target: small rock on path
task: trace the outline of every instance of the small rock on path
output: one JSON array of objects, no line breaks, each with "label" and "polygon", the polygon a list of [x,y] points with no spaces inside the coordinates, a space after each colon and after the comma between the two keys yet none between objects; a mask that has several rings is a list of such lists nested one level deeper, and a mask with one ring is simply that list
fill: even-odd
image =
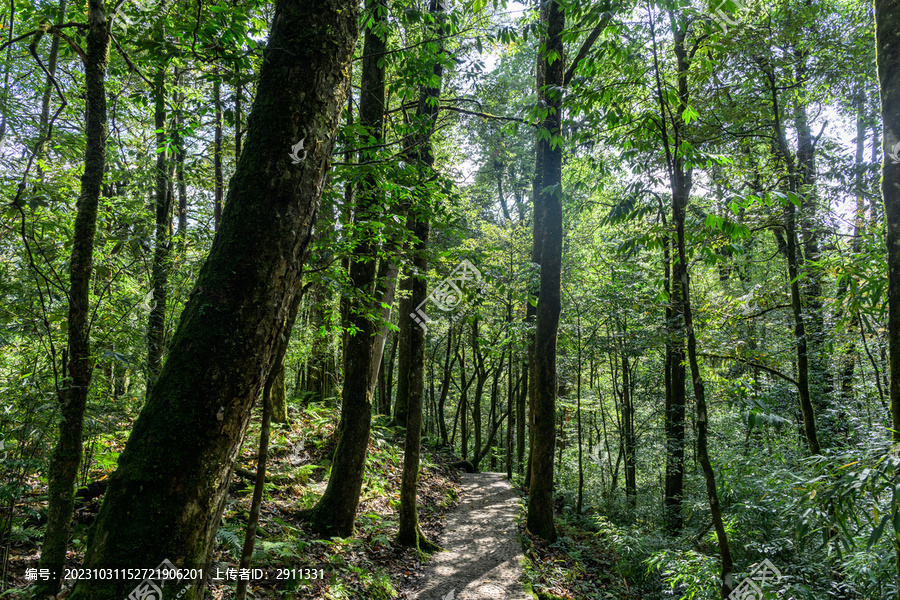
[{"label": "small rock on path", "polygon": [[449,514],[441,543],[445,551],[434,554],[429,563],[423,582],[411,598],[417,600],[530,600],[520,581],[522,573],[520,562],[522,554],[514,518],[519,513],[518,496],[502,473],[462,474],[462,491],[460,505]]}]

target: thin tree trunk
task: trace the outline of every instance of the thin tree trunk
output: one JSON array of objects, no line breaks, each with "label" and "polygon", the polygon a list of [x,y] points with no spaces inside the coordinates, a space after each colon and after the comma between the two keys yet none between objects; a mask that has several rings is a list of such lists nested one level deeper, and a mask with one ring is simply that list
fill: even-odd
[{"label": "thin tree trunk", "polygon": [[448,444],[448,437],[444,414],[445,404],[449,391],[451,381],[453,364],[452,351],[452,339],[453,327],[451,326],[448,330],[447,342],[441,387],[437,409],[438,431],[443,445]]},{"label": "thin tree trunk", "polygon": [[222,161],[223,132],[222,117],[221,82],[217,67],[214,71],[214,101],[215,123],[214,146],[214,183],[215,187],[214,212],[214,229],[218,231],[222,216],[224,201],[224,185]]},{"label": "thin tree trunk", "polygon": [[636,455],[634,424],[634,414],[633,399],[631,393],[631,368],[626,354],[623,349],[621,354],[623,399],[622,406],[624,433],[625,481],[626,495],[632,507],[636,506],[637,497],[636,482],[636,467],[635,463]]},{"label": "thin tree trunk", "polygon": [[[156,74],[154,96],[155,104],[154,115],[156,136],[155,213],[155,246],[152,266],[151,287],[153,303],[149,314],[147,339],[148,343],[147,384],[148,394],[159,374],[162,364],[165,345],[166,321],[166,307],[168,295],[168,280],[170,265],[172,210],[172,196],[169,192],[169,159],[166,147],[166,81],[167,60],[161,60],[158,65]],[[158,37],[163,38],[163,30],[161,25],[158,29]]]},{"label": "thin tree trunk", "polygon": [[[271,372],[264,386],[262,402],[262,419],[258,452],[257,469],[247,527],[239,565],[239,569],[250,569],[252,558],[255,545],[260,510],[265,482],[265,477],[272,411],[272,401],[271,394],[274,382],[274,378]],[[245,600],[249,582],[246,578],[238,580],[235,596],[235,600]],[[279,372],[283,374],[283,367]]]},{"label": "thin tree trunk", "polygon": [[[250,569],[255,544],[260,510],[266,477],[265,477],[271,423],[276,407],[277,399],[273,397],[279,384],[282,389],[282,397],[284,393],[284,359],[289,339],[284,335],[279,341],[275,356],[275,365],[267,377],[264,385],[262,397],[262,418],[257,463],[257,468],[246,533],[240,560],[239,569]],[[234,600],[245,600],[249,580],[239,579]],[[297,294],[291,306],[289,320],[294,321],[303,294]]]},{"label": "thin tree trunk", "polygon": [[[401,482],[398,535],[397,540],[401,545],[417,548],[423,551],[430,552],[440,549],[425,538],[418,526],[416,497],[420,456],[425,359],[425,330],[411,323],[409,341],[410,367],[408,377],[408,392],[404,465]],[[435,129],[443,70],[438,50],[432,69],[432,84],[421,90],[417,112],[417,123],[421,128],[413,150],[416,164],[422,177],[431,177],[434,163],[431,136]],[[413,264],[416,272],[412,281],[411,306],[417,307],[426,300],[428,294],[426,274],[428,259],[426,255],[429,241],[431,207],[427,205],[426,198],[419,192],[410,213],[414,223],[413,232],[416,242]],[[435,20],[434,33],[437,38],[442,33],[443,5],[442,0],[430,0],[429,11]]]},{"label": "thin tree trunk", "polygon": [[77,201],[69,271],[68,339],[62,374],[69,379],[67,385],[61,389],[59,398],[61,419],[59,437],[50,458],[48,490],[48,519],[41,553],[40,568],[49,570],[50,580],[38,582],[35,591],[35,599],[58,593],[65,562],[70,526],[74,510],[74,488],[82,454],[82,426],[92,375],[90,339],[90,289],[93,270],[93,257],[98,208],[106,162],[107,114],[105,83],[109,44],[104,0],[89,0],[85,68],[85,129],[86,145],[80,193]]},{"label": "thin tree trunk", "polygon": [[[155,568],[166,558],[178,567],[208,570],[234,464],[248,425],[250,409],[273,365],[279,340],[291,334],[290,308],[302,285],[300,278],[349,82],[349,67],[357,33],[358,6],[354,1],[277,0],[243,153],[234,175],[218,232],[182,314],[163,369],[133,429],[108,488],[87,548],[85,567]],[[79,579],[69,600],[120,600],[135,587],[135,581]],[[293,145],[306,136],[308,154],[300,164],[292,164],[287,155]],[[180,600],[197,600],[203,597],[205,578],[191,581]],[[98,23],[105,37],[105,19]]]},{"label": "thin tree trunk", "polygon": [[[178,224],[177,235],[179,242],[183,248],[186,241],[187,229],[187,215],[188,211],[187,198],[187,189],[184,172],[185,152],[183,133],[184,121],[183,108],[184,94],[179,91],[176,112],[175,139],[174,138],[176,170],[175,174],[178,192]],[[178,72],[176,83],[179,87],[183,85],[183,73]]]},{"label": "thin tree trunk", "polygon": [[[47,63],[47,70],[49,74],[46,78],[45,88],[42,98],[39,128],[40,144],[36,150],[38,161],[38,173],[42,176],[42,169],[39,162],[45,158],[45,151],[46,145],[50,140],[44,138],[48,135],[51,99],[54,88],[52,80],[55,75],[57,68],[60,39],[59,36],[53,35],[51,41],[51,45]],[[67,0],[59,0],[57,23],[65,22]],[[10,28],[8,33],[11,39],[13,32],[13,28]],[[11,53],[11,46],[7,51]]]},{"label": "thin tree trunk", "polygon": [[[375,297],[378,246],[375,231],[368,225],[381,219],[384,209],[382,194],[372,176],[362,179],[355,195],[356,205],[353,221],[353,236],[355,244],[349,266],[350,293],[342,300],[342,319],[345,325],[344,348],[344,384],[342,390],[341,417],[330,477],[325,491],[315,507],[307,513],[311,527],[322,535],[345,537],[352,535],[363,482],[372,414],[372,402],[377,374],[374,368],[377,336],[380,324],[370,314],[380,309]],[[385,46],[378,27],[366,28],[364,41],[359,118],[369,137],[379,140],[383,137],[385,87],[383,53]],[[370,0],[366,8],[379,23],[387,18],[383,0]],[[370,154],[369,150],[360,153],[364,161]]]},{"label": "thin tree trunk", "polygon": [[[797,346],[797,377],[800,402],[804,423],[804,431],[811,455],[821,454],[815,418],[815,409],[810,397],[807,338],[802,309],[802,301],[798,279],[799,275],[799,263],[796,228],[796,209],[792,198],[785,204],[785,227],[786,249],[791,295],[791,303],[794,322],[794,336]],[[798,193],[797,169],[792,155],[788,147],[781,121],[781,114],[778,95],[773,73],[766,72],[772,101],[773,121],[776,136],[777,152],[787,168],[789,176],[788,181],[789,190],[795,197]]]},{"label": "thin tree trunk", "polygon": [[578,345],[576,387],[577,407],[576,405],[577,417],[578,455],[578,487],[576,509],[576,514],[581,514],[583,506],[584,473],[583,464],[582,414],[581,405],[582,354],[582,337],[580,311],[577,315],[577,325]]},{"label": "thin tree trunk", "polygon": [[674,537],[682,531],[684,518],[682,512],[683,494],[686,398],[686,376],[684,354],[681,279],[681,262],[675,262],[674,279],[670,276],[671,268],[670,251],[671,243],[667,236],[664,243],[665,283],[666,291],[670,293],[670,299],[665,311],[667,330],[664,380],[666,388],[666,409],[665,422],[666,444],[666,473],[664,502],[667,532]]},{"label": "thin tree trunk", "polygon": [[282,424],[288,424],[289,422],[285,384],[285,367],[283,359],[276,363],[272,370],[268,379],[272,379],[270,395],[270,413],[272,422]]}]

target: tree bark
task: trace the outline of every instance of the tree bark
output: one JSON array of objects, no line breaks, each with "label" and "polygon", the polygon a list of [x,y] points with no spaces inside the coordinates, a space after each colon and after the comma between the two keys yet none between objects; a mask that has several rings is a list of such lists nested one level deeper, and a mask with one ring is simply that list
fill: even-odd
[{"label": "tree bark", "polygon": [[666,469],[664,505],[667,532],[674,537],[682,531],[684,518],[682,511],[683,496],[686,396],[685,352],[683,338],[682,296],[680,262],[676,262],[673,277],[670,251],[671,241],[667,235],[664,241],[665,283],[666,291],[670,293],[670,299],[665,310],[667,333],[665,348],[665,368],[664,379],[666,390],[665,432],[666,436]]},{"label": "tree bark", "polygon": [[[321,535],[345,537],[352,535],[363,482],[371,421],[372,404],[377,374],[374,369],[377,335],[380,325],[370,314],[380,312],[375,296],[378,245],[370,223],[379,221],[383,214],[383,199],[374,175],[362,179],[355,195],[356,203],[352,235],[355,243],[349,266],[350,293],[344,296],[342,303],[342,315],[345,327],[344,348],[344,382],[342,393],[341,418],[330,477],[325,491],[316,505],[308,514],[310,525]],[[375,140],[383,139],[385,82],[383,56],[385,45],[382,32],[375,29],[387,19],[385,0],[369,0],[367,8],[376,24],[365,30],[361,78],[360,123]],[[370,151],[363,151],[360,156],[364,160],[370,156]]]},{"label": "tree bark", "polygon": [[[44,138],[48,136],[51,98],[54,88],[51,77],[55,77],[57,66],[60,40],[60,36],[52,36],[50,51],[47,62],[47,70],[49,74],[46,79],[45,87],[42,99],[39,126],[39,134],[40,138],[39,145],[36,149],[36,153],[38,160],[38,172],[41,177],[43,172],[40,161],[44,159],[46,145],[50,140]],[[59,0],[57,22],[65,22],[67,0]],[[8,34],[12,36],[13,31],[11,27]]]},{"label": "tree bark", "polygon": [[803,316],[802,299],[798,280],[799,272],[799,263],[796,228],[796,208],[793,201],[799,198],[799,185],[796,165],[787,143],[781,119],[781,113],[778,95],[773,73],[766,71],[772,102],[773,124],[776,140],[774,149],[786,166],[788,173],[788,189],[792,196],[785,204],[785,229],[786,251],[790,283],[792,312],[794,321],[794,336],[797,346],[797,379],[800,402],[804,423],[804,431],[811,454],[815,455],[820,454],[820,450],[815,417],[815,408],[812,402],[809,386],[808,343],[806,329]]},{"label": "tree bark", "polygon": [[82,434],[83,420],[93,371],[90,343],[90,291],[93,268],[93,255],[99,202],[106,163],[107,111],[105,83],[109,45],[104,0],[89,0],[85,67],[85,129],[86,145],[80,193],[77,201],[69,271],[68,339],[63,368],[66,384],[60,389],[59,396],[61,418],[59,436],[50,458],[48,490],[48,517],[39,566],[49,570],[50,580],[39,582],[35,589],[35,597],[40,598],[58,593],[63,571],[74,504],[75,483],[82,455]]},{"label": "tree bark", "polygon": [[[349,65],[357,33],[358,10],[355,2],[332,0],[277,0],[243,152],[234,175],[217,234],[183,312],[165,364],[128,441],[89,537],[85,568],[156,568],[165,558],[181,568],[208,568],[232,470],[249,422],[250,409],[274,363],[279,341],[291,333],[290,308],[301,287],[301,272],[332,153],[335,134],[349,83]],[[119,600],[135,586],[135,581],[80,579],[70,600]],[[304,137],[308,153],[302,162],[293,165],[287,154]],[[182,600],[201,599],[206,580],[191,581]]]},{"label": "tree bark", "polygon": [[[151,286],[153,303],[149,314],[147,339],[148,345],[147,380],[147,389],[148,393],[159,374],[163,359],[165,344],[166,322],[166,307],[168,295],[168,279],[170,268],[170,252],[171,248],[173,199],[169,189],[169,159],[166,147],[166,73],[168,60],[161,60],[158,65],[155,79],[154,99],[155,103],[154,116],[156,136],[155,213],[155,246],[152,265]],[[162,42],[163,30],[161,25],[158,29],[158,39]]]},{"label": "tree bark", "polygon": [[[430,552],[440,549],[425,538],[418,526],[416,497],[419,467],[424,393],[425,353],[425,330],[411,322],[409,337],[409,351],[410,365],[408,377],[406,432],[399,515],[398,543]],[[431,138],[436,124],[443,72],[443,65],[440,59],[443,45],[439,44],[432,68],[432,84],[421,89],[416,118],[420,131],[416,138],[415,148],[411,149],[421,177],[432,178],[434,159]],[[428,261],[426,255],[430,231],[430,217],[432,210],[423,194],[417,191],[416,204],[409,211],[414,224],[413,232],[416,242],[413,264],[415,270],[412,281],[411,307],[416,307],[426,300],[428,294],[426,274]],[[430,0],[429,11],[434,17],[434,36],[439,37],[442,31],[443,9],[443,0]]]},{"label": "tree bark", "polygon": [[[881,108],[883,124],[883,135],[882,193],[884,202],[886,223],[889,277],[888,288],[888,331],[890,374],[890,406],[894,443],[900,443],[900,163],[889,156],[896,156],[900,147],[900,0],[875,0],[877,64],[881,96]],[[900,585],[900,530],[896,530],[894,540],[897,574],[897,585]]]},{"label": "tree bark", "polygon": [[547,5],[547,32],[544,42],[545,50],[543,56],[544,85],[541,96],[546,103],[548,110],[542,124],[544,132],[538,144],[542,158],[540,199],[544,209],[540,261],[541,267],[540,290],[537,311],[534,355],[533,426],[534,432],[528,509],[526,525],[530,532],[548,541],[556,540],[556,532],[553,511],[554,464],[557,380],[556,363],[557,337],[561,304],[560,293],[562,246],[562,140],[561,129],[562,93],[564,70],[564,48],[562,38],[565,22],[564,8],[555,0]]},{"label": "tree bark", "polygon": [[214,101],[215,123],[214,146],[214,183],[215,187],[214,212],[214,228],[217,232],[222,218],[224,200],[224,185],[222,161],[223,132],[222,119],[221,82],[217,67],[214,71]]}]

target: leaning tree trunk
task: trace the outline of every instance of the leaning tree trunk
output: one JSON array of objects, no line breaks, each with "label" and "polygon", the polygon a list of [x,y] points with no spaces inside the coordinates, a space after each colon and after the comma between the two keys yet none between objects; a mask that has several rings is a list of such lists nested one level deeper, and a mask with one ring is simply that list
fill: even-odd
[{"label": "leaning tree trunk", "polygon": [[[881,98],[881,106],[883,121],[883,145],[882,188],[885,210],[889,273],[888,296],[889,305],[890,403],[894,443],[900,443],[900,160],[890,157],[900,155],[900,0],[875,0],[877,61]],[[894,542],[897,561],[897,585],[900,586],[900,530],[896,530]]]},{"label": "leaning tree trunk", "polygon": [[[179,568],[208,568],[234,464],[249,422],[250,410],[275,359],[279,339],[290,334],[288,318],[294,297],[301,291],[301,273],[332,152],[337,126],[349,85],[349,66],[357,32],[358,5],[348,0],[278,0],[242,154],[236,169],[218,232],[181,317],[162,370],[134,427],[89,537],[85,567],[155,568],[166,558]],[[135,585],[136,581],[81,579],[70,600],[121,600]],[[192,580],[181,599],[201,599],[206,580]],[[309,153],[294,163],[288,155],[300,139]]]},{"label": "leaning tree trunk", "polygon": [[539,143],[539,153],[542,158],[540,199],[544,209],[542,229],[540,290],[537,311],[534,351],[533,428],[533,439],[528,509],[526,525],[530,532],[548,541],[556,540],[556,532],[553,513],[553,491],[557,380],[556,365],[557,336],[561,306],[560,287],[562,248],[562,199],[561,178],[562,168],[561,121],[562,99],[561,90],[564,75],[563,44],[562,37],[565,21],[564,8],[554,0],[547,7],[547,30],[543,60],[544,88],[541,94],[547,105],[548,111],[542,126],[546,130]]},{"label": "leaning tree trunk", "polygon": [[[373,369],[377,335],[380,326],[370,314],[379,312],[379,306],[374,299],[378,251],[377,232],[369,225],[379,221],[383,215],[383,198],[374,176],[370,175],[359,183],[352,235],[356,241],[349,267],[351,293],[343,298],[342,315],[345,324],[344,351],[344,384],[342,390],[341,417],[331,473],[325,492],[308,514],[310,525],[318,532],[329,537],[335,536],[346,537],[352,535],[363,482],[371,422],[372,402],[377,374]],[[386,20],[386,10],[383,0],[370,0],[366,7],[378,25],[366,29],[361,78],[360,123],[376,141],[383,137],[385,84],[383,55],[385,50],[380,24]],[[371,151],[362,151],[361,161],[372,159]]]},{"label": "leaning tree trunk", "polygon": [[49,569],[51,580],[36,585],[35,598],[58,593],[66,555],[69,531],[74,509],[74,488],[82,453],[82,426],[92,373],[90,350],[90,315],[89,298],[98,207],[106,161],[107,116],[105,82],[109,43],[104,4],[103,0],[90,0],[88,4],[88,29],[85,65],[85,123],[86,147],[80,194],[77,201],[70,264],[67,358],[69,363],[63,366],[68,380],[59,397],[61,413],[60,434],[50,460],[48,518],[39,567]]}]

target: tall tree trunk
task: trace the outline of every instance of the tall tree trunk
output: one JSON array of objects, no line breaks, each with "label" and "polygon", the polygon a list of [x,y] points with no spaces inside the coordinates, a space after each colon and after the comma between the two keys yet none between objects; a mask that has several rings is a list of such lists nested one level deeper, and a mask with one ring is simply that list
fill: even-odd
[{"label": "tall tree trunk", "polygon": [[448,435],[444,415],[445,405],[448,394],[451,381],[453,362],[452,355],[453,353],[452,348],[453,326],[448,329],[447,342],[441,387],[437,408],[438,432],[440,436],[442,444],[448,444]]},{"label": "tall tree trunk", "polygon": [[50,458],[48,490],[48,519],[41,553],[40,568],[49,570],[50,580],[39,582],[35,589],[35,598],[41,598],[58,593],[65,562],[70,526],[74,509],[74,488],[82,454],[82,426],[92,375],[90,339],[90,309],[89,300],[98,207],[106,163],[107,114],[105,82],[109,45],[104,0],[89,0],[86,58],[84,63],[85,81],[85,129],[86,145],[80,193],[77,201],[69,269],[68,318],[67,364],[63,365],[64,376],[68,379],[59,396],[61,418],[59,437]]},{"label": "tall tree trunk", "polygon": [[[357,191],[352,236],[355,242],[349,266],[350,294],[345,296],[342,303],[342,317],[345,325],[344,350],[344,384],[342,390],[341,418],[330,477],[325,491],[316,505],[308,514],[310,523],[315,530],[324,535],[346,537],[353,533],[356,513],[363,482],[371,421],[372,401],[377,375],[373,368],[379,325],[370,314],[378,311],[375,295],[378,244],[375,231],[370,224],[381,220],[384,208],[383,198],[373,175],[362,180]],[[385,47],[380,26],[387,18],[385,0],[370,0],[366,5],[375,24],[365,31],[359,112],[360,120],[368,135],[377,141],[383,138],[385,84],[383,55]],[[361,151],[361,160],[370,158],[371,151]]]},{"label": "tall tree trunk", "polygon": [[[284,391],[284,359],[289,340],[283,335],[279,340],[274,359],[274,365],[265,380],[262,396],[262,414],[257,462],[257,469],[244,543],[242,549],[239,569],[250,569],[255,543],[259,517],[266,477],[265,478],[271,422],[275,413],[277,400],[274,396],[280,379],[282,402]],[[234,600],[245,600],[249,580],[239,579]],[[294,322],[303,293],[296,295],[291,306],[288,319]]]},{"label": "tall tree trunk", "polygon": [[[233,467],[249,422],[250,409],[275,361],[279,339],[291,335],[290,308],[301,287],[301,273],[333,149],[335,134],[349,86],[349,65],[357,34],[358,4],[345,0],[277,0],[243,152],[234,175],[218,232],[182,314],[165,363],[122,454],[89,537],[84,567],[155,568],[166,558],[178,567],[208,569]],[[135,581],[80,579],[69,600],[121,600],[135,585]],[[205,579],[192,580],[181,600],[202,599]],[[300,164],[293,164],[286,154],[304,137],[308,154]]]},{"label": "tall tree trunk", "polygon": [[389,416],[392,414],[391,405],[391,401],[393,394],[393,386],[397,349],[399,341],[399,335],[395,332],[392,338],[391,352],[388,361],[387,370],[385,414]]},{"label": "tall tree trunk", "polygon": [[582,342],[581,317],[580,312],[577,315],[577,327],[578,343],[576,387],[576,394],[577,404],[576,408],[577,414],[578,457],[578,484],[576,510],[576,514],[581,514],[583,506],[584,473],[583,464],[582,414],[581,401],[582,359]]},{"label": "tall tree trunk", "polygon": [[529,500],[526,526],[530,532],[548,541],[555,541],[556,535],[553,508],[555,430],[557,382],[556,363],[557,336],[561,304],[560,287],[563,232],[562,227],[562,191],[561,187],[562,157],[561,120],[564,67],[564,50],[562,38],[565,22],[564,8],[555,0],[551,0],[546,9],[547,33],[544,42],[543,64],[544,84],[541,95],[548,109],[542,125],[544,132],[538,144],[542,158],[540,199],[544,209],[540,260],[541,272],[534,347],[533,438]]},{"label": "tall tree trunk", "polygon": [[[528,447],[529,451],[525,471],[524,488],[530,488],[531,478],[532,453],[534,444],[535,367],[535,336],[531,331],[536,320],[537,310],[536,303],[530,300],[539,300],[540,290],[540,283],[539,279],[543,239],[545,207],[542,193],[543,161],[543,151],[545,146],[537,135],[535,146],[535,167],[532,185],[533,213],[533,227],[531,261],[531,266],[534,270],[528,279],[527,292],[529,297],[525,307],[525,327],[528,332],[527,363],[527,379],[530,383],[525,386],[527,402],[527,417],[529,442]],[[540,101],[542,97],[545,78],[545,57],[538,55],[536,63],[535,79],[536,83],[535,90]],[[540,0],[535,0],[540,12],[542,25],[546,22],[546,13]]]},{"label": "tall tree trunk", "polygon": [[[696,403],[697,419],[697,454],[704,476],[713,524],[717,537],[721,562],[721,598],[726,599],[733,589],[733,562],[721,512],[715,478],[708,452],[708,411],[706,402],[704,381],[699,369],[696,345],[696,336],[691,311],[690,286],[685,237],[685,214],[692,187],[692,166],[680,151],[685,132],[684,114],[689,104],[689,83],[690,57],[686,43],[687,25],[670,10],[668,14],[673,33],[673,48],[676,60],[677,102],[667,110],[662,88],[660,68],[657,56],[655,28],[651,18],[651,27],[658,102],[660,106],[661,131],[672,198],[672,213],[675,227],[682,300],[681,309],[687,341],[687,351]],[[670,123],[666,116],[674,112]]]},{"label": "tall tree trunk", "polygon": [[[785,227],[786,251],[790,283],[792,312],[794,321],[794,336],[797,346],[797,372],[798,390],[804,423],[804,431],[811,454],[815,455],[820,454],[820,450],[815,417],[815,409],[810,396],[807,337],[803,314],[801,293],[798,280],[799,276],[799,263],[796,227],[796,208],[793,201],[790,197],[785,206]],[[799,198],[798,176],[796,164],[788,146],[781,120],[781,113],[777,89],[773,72],[765,71],[772,100],[773,124],[776,140],[775,151],[787,167],[789,192],[795,197]]]},{"label": "tall tree trunk", "polygon": [[[416,495],[419,469],[424,389],[425,355],[425,330],[411,323],[409,338],[409,359],[406,430],[397,540],[399,544],[430,552],[439,548],[427,540],[418,526]],[[436,124],[443,72],[439,49],[435,54],[430,85],[421,89],[416,118],[419,133],[416,137],[413,157],[421,178],[429,178],[433,176],[434,157],[431,140]],[[410,303],[412,307],[417,307],[426,300],[428,294],[426,277],[428,260],[426,255],[430,230],[430,216],[433,209],[428,203],[424,193],[417,191],[415,204],[409,211],[414,224],[412,231],[416,240],[413,261],[415,272],[413,276]],[[434,34],[437,38],[442,32],[443,0],[430,0],[429,11],[434,17]]]},{"label": "tall tree trunk", "polygon": [[[182,248],[186,241],[187,229],[187,189],[184,172],[185,152],[183,133],[184,121],[183,108],[184,96],[183,92],[178,92],[178,97],[176,111],[176,119],[174,140],[176,169],[175,174],[178,192],[178,221],[177,236]],[[181,87],[183,83],[183,73],[179,71],[176,77],[176,86]]]},{"label": "tall tree trunk", "polygon": [[682,295],[681,288],[681,263],[676,261],[674,265],[674,277],[670,277],[673,270],[670,253],[671,242],[667,235],[664,244],[665,281],[666,291],[670,293],[670,300],[666,307],[667,336],[665,347],[665,369],[664,378],[666,389],[665,431],[666,435],[666,471],[664,503],[667,533],[676,537],[682,530],[684,517],[682,511],[683,496],[686,394],[685,351],[683,337]]},{"label": "tall tree trunk", "polygon": [[794,124],[797,131],[797,192],[800,198],[800,227],[799,236],[803,249],[800,266],[807,273],[802,290],[806,325],[808,362],[813,388],[810,392],[812,404],[819,414],[826,415],[833,386],[833,382],[825,348],[825,324],[821,280],[823,276],[822,269],[818,264],[820,259],[818,211],[816,157],[815,140],[811,132],[807,110],[806,86],[807,74],[806,60],[808,51],[799,49],[795,51],[797,88],[795,99]]},{"label": "tall tree trunk", "polygon": [[[156,72],[154,96],[155,104],[154,115],[156,138],[155,211],[155,246],[152,265],[151,287],[153,303],[149,314],[147,339],[148,345],[147,380],[147,389],[148,393],[159,374],[162,364],[165,344],[166,322],[166,307],[168,295],[168,278],[170,267],[170,255],[172,231],[172,196],[169,192],[169,159],[166,147],[167,134],[166,127],[166,81],[167,60],[160,60]],[[160,25],[157,36],[161,40],[163,36],[163,29]]]},{"label": "tall tree trunk", "polygon": [[285,384],[285,365],[283,359],[275,363],[267,380],[271,379],[270,402],[270,407],[271,421],[275,423],[284,424],[288,424],[289,422]]},{"label": "tall tree trunk", "polygon": [[[410,331],[410,359],[414,366],[409,370],[408,399],[403,468],[400,493],[399,522],[397,540],[399,544],[428,552],[432,552],[440,548],[427,540],[419,528],[416,498],[420,459],[424,389],[424,368],[416,368],[415,364],[424,366],[425,331],[416,324]],[[412,280],[412,302],[415,307],[427,297],[427,280],[424,276],[427,270],[427,259],[424,252],[428,245],[429,227],[428,215],[416,217],[415,235],[418,240],[413,264],[420,275]],[[438,3],[434,0],[432,7]]]},{"label": "tall tree trunk", "polygon": [[622,397],[623,401],[622,405],[624,432],[625,483],[626,495],[632,507],[636,506],[637,497],[636,480],[636,448],[634,426],[634,410],[631,383],[631,366],[623,348],[621,357],[622,371],[622,386],[623,392]]},{"label": "tall tree trunk", "polygon": [[[882,189],[886,222],[889,277],[888,290],[889,313],[888,317],[889,329],[888,336],[890,359],[890,406],[894,443],[900,443],[900,162],[890,157],[900,155],[900,0],[875,0],[877,63],[881,95],[881,108],[883,124],[883,140]],[[900,586],[900,530],[895,530],[894,542],[897,572],[897,585]]]},{"label": "tall tree trunk", "polygon": [[[43,138],[48,137],[50,110],[50,103],[54,88],[52,80],[56,73],[60,40],[59,36],[53,35],[51,41],[51,45],[47,63],[48,75],[46,79],[44,92],[42,97],[39,130],[40,141],[36,151],[38,161],[38,172],[42,177],[42,168],[39,162],[44,159],[46,144],[51,140]],[[65,22],[67,0],[59,0],[58,15],[55,22],[60,23]],[[10,27],[9,34],[11,39],[14,30]],[[12,50],[10,46],[8,53]]]},{"label": "tall tree trunk", "polygon": [[222,159],[223,141],[222,109],[221,88],[221,79],[219,75],[218,68],[214,69],[214,104],[215,122],[214,145],[214,183],[215,187],[214,206],[214,227],[217,232],[222,218],[224,199],[224,185]]},{"label": "tall tree trunk", "polygon": [[517,472],[523,475],[525,467],[526,433],[526,419],[528,416],[528,382],[529,372],[528,353],[526,352],[524,361],[521,361],[520,366],[522,374],[522,385],[517,397],[516,416],[516,452]]},{"label": "tall tree trunk", "polygon": [[[407,272],[401,281],[400,288],[403,293],[399,305],[397,342],[398,346],[397,371],[397,389],[393,412],[393,423],[398,426],[405,427],[407,418],[409,374],[411,368],[410,339],[410,332],[412,327],[420,327],[412,321],[411,313],[416,305],[412,304],[411,295],[413,280],[413,275]],[[414,225],[412,214],[408,218],[408,228],[412,229]]]}]

